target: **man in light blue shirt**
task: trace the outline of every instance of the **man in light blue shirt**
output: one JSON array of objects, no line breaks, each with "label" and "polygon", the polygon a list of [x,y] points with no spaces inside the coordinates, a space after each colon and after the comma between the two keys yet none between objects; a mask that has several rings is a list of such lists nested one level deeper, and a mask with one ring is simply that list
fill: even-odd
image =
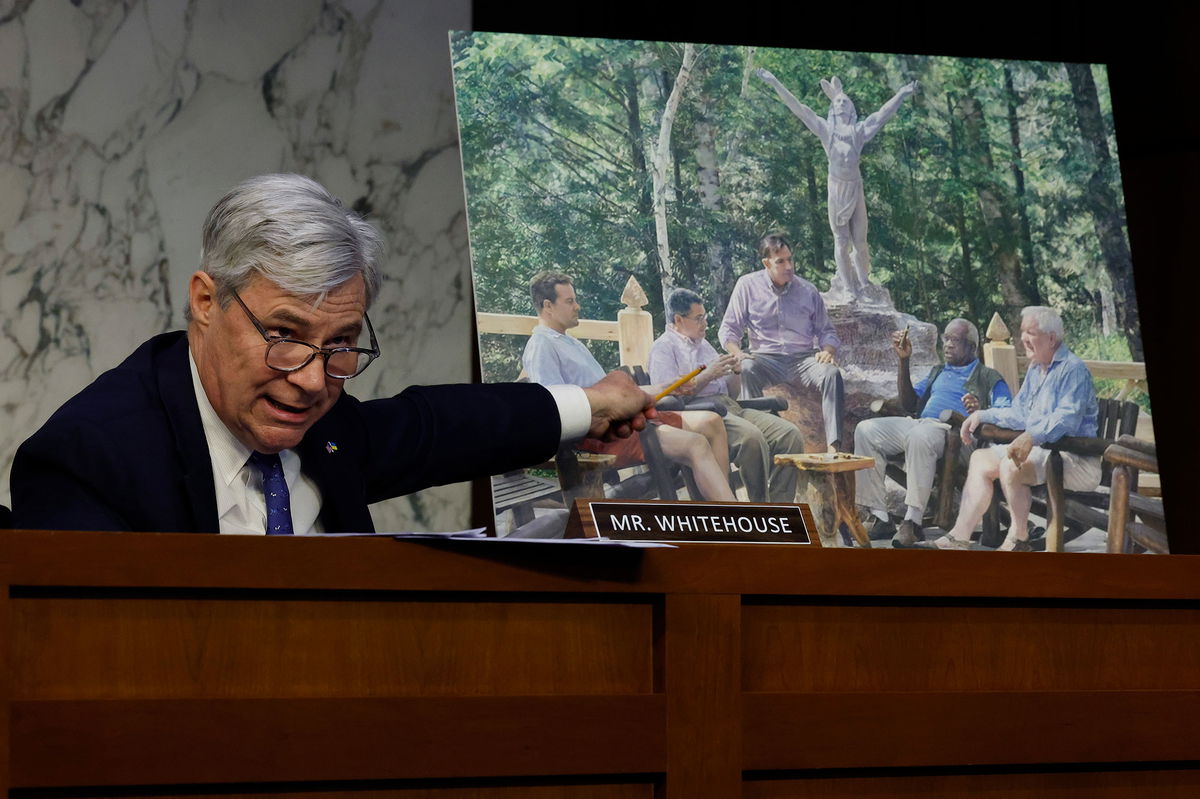
[{"label": "man in light blue shirt", "polygon": [[[544,270],[530,280],[531,301],[538,312],[539,324],[532,332],[522,358],[523,366],[531,381],[545,385],[563,384],[589,386],[606,373],[585,345],[565,332],[578,325],[580,309],[570,275]],[[670,459],[691,469],[704,499],[712,501],[734,501],[735,497],[729,485],[729,445],[725,428],[719,416],[711,411],[687,411],[676,413],[663,411],[656,415],[662,423],[658,428],[658,437],[664,453]],[[635,435],[617,442],[602,442],[588,438],[580,443],[581,449],[615,455],[617,468],[645,462],[639,436]],[[647,390],[655,394],[655,386]]]},{"label": "man in light blue shirt", "polygon": [[[967,549],[971,534],[991,502],[993,480],[999,478],[1013,520],[1001,551],[1029,551],[1027,522],[1031,504],[1030,486],[1045,483],[1049,451],[1040,445],[1068,436],[1096,436],[1099,410],[1092,377],[1083,361],[1063,344],[1063,324],[1057,312],[1044,306],[1030,306],[1022,310],[1021,341],[1030,362],[1025,379],[1011,407],[974,411],[962,425],[963,440],[968,442],[979,425],[985,423],[1023,431],[1011,444],[978,450],[973,454],[956,524],[947,535],[933,542],[940,549]],[[1101,478],[1101,458],[1062,452],[1064,484],[1068,490],[1086,491],[1097,487]]]},{"label": "man in light blue shirt", "polygon": [[[938,419],[943,411],[952,410],[965,414],[982,409],[1011,405],[1011,392],[1001,375],[978,361],[978,331],[971,322],[957,317],[945,326],[942,338],[945,363],[913,386],[909,366],[913,349],[906,330],[893,332],[892,345],[899,362],[897,375],[898,397],[903,408],[912,415],[874,418],[859,423],[855,430],[855,454],[875,458],[875,467],[861,472],[858,481],[858,501],[877,518],[869,534],[876,540],[891,538],[894,546],[905,547],[922,540],[921,523],[932,488],[937,460],[943,455],[947,425]],[[884,492],[885,459],[901,454],[905,456],[906,486],[906,513],[898,529],[888,517]]]}]

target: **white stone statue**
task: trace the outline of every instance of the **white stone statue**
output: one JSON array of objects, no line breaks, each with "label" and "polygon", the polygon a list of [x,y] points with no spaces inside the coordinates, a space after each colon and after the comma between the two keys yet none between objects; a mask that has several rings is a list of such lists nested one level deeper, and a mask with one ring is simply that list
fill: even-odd
[{"label": "white stone statue", "polygon": [[869,285],[870,258],[867,240],[868,220],[859,162],[863,148],[896,113],[905,99],[915,93],[917,86],[915,81],[904,86],[876,112],[860,123],[853,103],[844,92],[839,78],[833,77],[831,81],[821,80],[820,85],[831,102],[827,119],[822,119],[811,109],[802,103],[769,71],[759,68],[755,74],[773,88],[786,105],[822,143],[828,159],[828,218],[833,234],[837,273],[830,290],[837,298],[852,301],[862,297]]}]

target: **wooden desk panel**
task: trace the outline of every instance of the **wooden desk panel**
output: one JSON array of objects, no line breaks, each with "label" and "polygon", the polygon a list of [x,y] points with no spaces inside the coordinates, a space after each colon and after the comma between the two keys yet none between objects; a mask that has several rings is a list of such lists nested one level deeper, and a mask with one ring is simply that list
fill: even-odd
[{"label": "wooden desk panel", "polygon": [[821,550],[802,547],[690,545],[671,550],[631,551],[528,545],[31,532],[0,533],[0,783],[33,796],[71,785],[71,796],[287,795],[462,799],[780,799],[792,796],[1065,796],[1072,789],[1102,797],[1194,795],[1200,762],[1200,558]]},{"label": "wooden desk panel", "polygon": [[270,783],[555,775],[652,773],[665,771],[665,703],[661,695],[592,697],[495,697],[376,699],[298,699],[45,701],[12,703],[12,785],[26,787],[158,784]]},{"label": "wooden desk panel", "polygon": [[[606,784],[543,785],[537,784],[526,784],[511,786],[429,787],[402,787],[387,789],[361,789],[304,791],[301,795],[304,799],[342,799],[347,796],[356,799],[654,799],[654,785],[627,783]],[[223,792],[210,794],[198,793],[188,795],[190,799],[280,799],[281,793],[249,793]],[[170,799],[178,794],[156,794],[139,791],[135,795],[140,799]],[[104,798],[121,795],[104,792]],[[89,795],[73,792],[72,797]]]},{"label": "wooden desk panel", "polygon": [[324,600],[265,595],[239,599],[187,594],[168,598],[98,590],[79,598],[59,596],[21,597],[10,600],[13,699],[253,698],[649,694],[653,688],[653,608],[650,603],[587,602],[573,596],[553,601],[449,601],[396,592],[387,600],[378,597]]},{"label": "wooden desk panel", "polygon": [[963,774],[898,776],[893,774],[868,777],[826,777],[810,779],[791,779],[747,782],[743,796],[747,799],[882,799],[926,797],[942,799],[958,799],[962,797],[986,797],[990,799],[1156,799],[1193,799],[1200,794],[1200,776],[1196,772],[1172,770],[1084,772],[1074,771],[1033,773],[987,772]]},{"label": "wooden desk panel", "polygon": [[754,692],[1061,691],[1200,689],[1200,608],[1190,606],[1128,607],[1064,605],[1046,601],[1008,606],[994,604],[916,603],[835,605],[789,601],[773,604],[766,599],[744,606],[742,622],[743,690]]}]

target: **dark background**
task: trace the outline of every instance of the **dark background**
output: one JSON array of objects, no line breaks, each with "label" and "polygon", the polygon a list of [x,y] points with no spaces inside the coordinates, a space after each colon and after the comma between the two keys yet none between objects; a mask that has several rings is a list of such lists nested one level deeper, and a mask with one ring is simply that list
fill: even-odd
[{"label": "dark background", "polygon": [[697,3],[600,2],[577,5],[475,1],[473,8],[473,29],[580,36],[1000,58],[1097,62],[1108,65],[1129,230],[1172,553],[1200,553],[1200,527],[1193,523],[1200,440],[1192,411],[1200,359],[1200,267],[1192,237],[1200,231],[1200,102],[1197,34],[1200,30],[1200,12],[1193,8],[1153,8],[1151,4],[1130,5],[1121,16],[1101,15],[1095,3],[1027,4],[957,3],[872,5],[732,2],[720,12],[702,11]]}]

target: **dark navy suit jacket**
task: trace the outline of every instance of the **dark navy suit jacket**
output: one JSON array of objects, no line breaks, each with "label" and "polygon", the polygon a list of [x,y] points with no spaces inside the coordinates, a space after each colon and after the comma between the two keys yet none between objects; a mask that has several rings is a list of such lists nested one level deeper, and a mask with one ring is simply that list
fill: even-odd
[{"label": "dark navy suit jacket", "polygon": [[[156,336],[65,404],[17,452],[11,472],[14,528],[215,533],[219,531],[211,463],[191,380],[186,333],[176,332]],[[325,416],[313,425],[297,449],[304,473],[313,478],[322,495],[321,520],[327,532],[373,530],[368,504],[428,487],[506,471],[549,459],[558,448],[560,429],[556,404],[547,390],[535,384],[415,386],[389,399],[360,401],[344,393]]]}]

